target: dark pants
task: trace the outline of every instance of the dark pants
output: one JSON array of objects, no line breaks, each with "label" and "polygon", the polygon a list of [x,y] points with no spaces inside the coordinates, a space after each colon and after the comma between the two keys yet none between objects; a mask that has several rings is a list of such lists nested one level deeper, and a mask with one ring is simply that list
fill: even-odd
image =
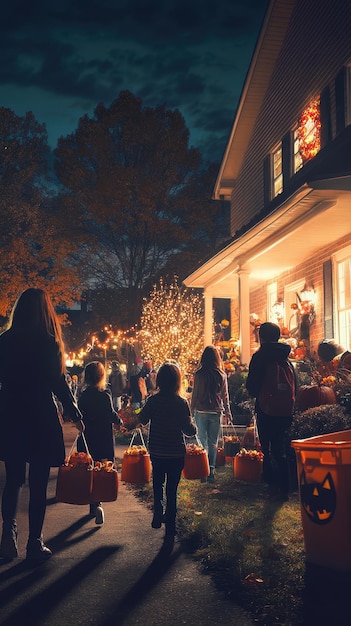
[{"label": "dark pants", "polygon": [[262,414],[257,414],[257,423],[258,433],[262,451],[264,455],[263,462],[263,481],[270,485],[278,485],[279,489],[283,494],[287,494],[289,490],[289,466],[287,456],[287,433],[292,421],[292,417],[275,417]]},{"label": "dark pants", "polygon": [[[29,541],[40,539],[45,516],[46,508],[47,488],[50,471],[50,466],[43,465],[41,461],[29,463],[29,472],[28,476],[29,488],[29,507],[28,511],[29,521]],[[20,490],[25,481],[26,463],[15,460],[5,461],[6,476],[6,480],[2,496],[2,512],[3,526],[5,530],[10,528],[15,524]]]},{"label": "dark pants", "polygon": [[177,492],[182,470],[184,466],[184,457],[170,458],[158,457],[151,455],[152,468],[153,472],[154,513],[157,515],[162,515],[163,511],[164,487],[166,498],[165,520],[166,530],[174,531],[175,524],[177,509]]}]

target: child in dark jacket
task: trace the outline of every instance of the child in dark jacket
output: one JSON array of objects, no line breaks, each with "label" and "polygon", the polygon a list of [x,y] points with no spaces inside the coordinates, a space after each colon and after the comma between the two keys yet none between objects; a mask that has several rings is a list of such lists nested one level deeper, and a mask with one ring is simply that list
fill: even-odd
[{"label": "child in dark jacket", "polygon": [[[292,411],[290,416],[278,415],[267,415],[262,409],[259,398],[262,385],[267,368],[273,363],[287,361],[290,353],[290,346],[279,342],[280,336],[280,330],[279,326],[270,322],[266,322],[261,325],[259,330],[260,348],[252,357],[249,366],[249,370],[246,382],[246,387],[250,395],[256,399],[255,406],[259,439],[264,456],[263,461],[263,481],[269,485],[272,498],[283,501],[289,500],[289,469],[287,457],[287,434],[292,421]],[[278,485],[278,493],[274,494],[274,485]],[[296,390],[296,379],[293,367],[291,366],[294,377]],[[276,464],[273,468],[272,458]]]},{"label": "child in dark jacket", "polygon": [[[85,427],[84,433],[90,453],[95,461],[101,461],[106,459],[112,461],[114,460],[114,436],[113,425],[121,426],[124,424],[113,407],[111,395],[106,388],[106,373],[103,364],[95,360],[87,365],[84,372],[84,382],[85,388],[79,399],[78,405],[83,416],[83,420]],[[100,502],[90,504],[90,515],[95,518],[96,524],[103,524],[104,520],[104,512]],[[79,437],[77,447],[78,451],[85,451],[85,446],[81,437]]]},{"label": "child in dark jacket", "polygon": [[[164,520],[166,531],[165,538],[173,540],[176,533],[177,492],[185,457],[185,446],[183,434],[190,436],[196,434],[197,430],[191,419],[188,401],[180,396],[181,382],[181,374],[179,369],[174,363],[166,363],[160,367],[157,375],[156,384],[158,389],[157,393],[149,397],[139,416],[141,423],[145,425],[150,421],[149,442],[149,448],[152,465],[153,475],[154,512],[151,524],[153,528],[160,528]],[[166,503],[165,514],[163,510],[165,486]]]}]

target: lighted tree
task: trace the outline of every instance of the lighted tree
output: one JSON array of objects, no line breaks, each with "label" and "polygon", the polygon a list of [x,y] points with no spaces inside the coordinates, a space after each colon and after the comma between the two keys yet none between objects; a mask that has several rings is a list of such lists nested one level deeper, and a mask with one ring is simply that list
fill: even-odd
[{"label": "lighted tree", "polygon": [[203,314],[203,296],[179,285],[175,277],[173,281],[168,287],[160,278],[159,286],[155,285],[148,299],[144,299],[141,320],[141,339],[143,347],[143,352],[151,357],[156,368],[166,361],[173,360],[179,364],[182,371],[185,374],[192,370],[198,361],[202,351],[204,338],[203,327],[204,323]]}]

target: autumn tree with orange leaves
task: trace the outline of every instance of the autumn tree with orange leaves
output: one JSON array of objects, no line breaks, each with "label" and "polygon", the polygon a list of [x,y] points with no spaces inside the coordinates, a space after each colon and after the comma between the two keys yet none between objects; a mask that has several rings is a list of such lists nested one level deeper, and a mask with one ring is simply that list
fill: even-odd
[{"label": "autumn tree with orange leaves", "polygon": [[20,292],[30,286],[46,288],[51,295],[55,304],[72,302],[74,297],[79,293],[77,274],[68,261],[72,245],[60,226],[60,217],[55,211],[55,206],[48,182],[48,163],[49,151],[45,127],[37,122],[32,113],[28,113],[22,118],[9,109],[0,108],[0,315],[6,317]]}]

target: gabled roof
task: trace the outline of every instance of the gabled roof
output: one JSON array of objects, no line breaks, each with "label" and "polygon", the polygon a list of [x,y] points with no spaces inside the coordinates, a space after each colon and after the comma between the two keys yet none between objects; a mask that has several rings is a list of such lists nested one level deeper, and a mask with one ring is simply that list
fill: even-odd
[{"label": "gabled roof", "polygon": [[244,156],[246,152],[254,127],[256,119],[260,110],[273,70],[279,54],[296,0],[270,0],[252,59],[242,91],[233,126],[217,179],[213,195],[214,199],[224,198],[229,199]]}]

